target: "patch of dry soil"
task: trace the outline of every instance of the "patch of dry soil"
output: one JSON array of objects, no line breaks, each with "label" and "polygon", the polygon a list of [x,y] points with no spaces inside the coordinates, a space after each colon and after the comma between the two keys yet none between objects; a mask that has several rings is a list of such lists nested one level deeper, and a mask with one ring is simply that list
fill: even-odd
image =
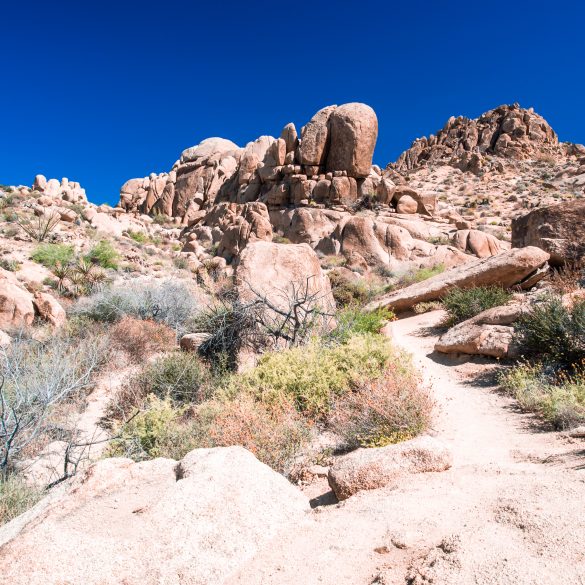
[{"label": "patch of dry soil", "polygon": [[245,566],[229,584],[324,585],[389,584],[492,585],[544,585],[585,583],[585,515],[582,508],[585,495],[585,444],[551,432],[543,432],[534,417],[518,412],[512,400],[499,395],[490,381],[491,363],[480,359],[463,361],[435,354],[432,349],[437,338],[433,328],[442,320],[442,312],[433,312],[394,322],[390,331],[397,344],[410,352],[425,381],[432,389],[437,405],[433,434],[451,447],[455,465],[447,472],[412,476],[400,488],[363,492],[339,504],[317,507],[308,521],[280,539]]}]

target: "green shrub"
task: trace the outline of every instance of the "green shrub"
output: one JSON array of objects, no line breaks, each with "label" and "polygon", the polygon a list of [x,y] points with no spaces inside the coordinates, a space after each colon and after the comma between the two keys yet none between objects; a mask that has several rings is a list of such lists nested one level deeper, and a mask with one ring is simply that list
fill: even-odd
[{"label": "green shrub", "polygon": [[153,394],[160,398],[170,397],[175,404],[183,404],[201,402],[203,393],[210,382],[210,376],[206,367],[191,353],[177,351],[156,359],[153,363],[147,366],[140,376],[140,383],[146,390],[146,394]]},{"label": "green shrub", "polygon": [[398,284],[395,288],[400,288],[408,286],[412,284],[424,281],[445,271],[445,267],[443,264],[439,264],[432,267],[426,267],[407,272],[400,277]]},{"label": "green shrub", "polygon": [[103,268],[108,269],[117,269],[118,263],[119,255],[110,242],[106,240],[102,240],[92,248],[86,256],[86,260],[98,264]]},{"label": "green shrub", "polygon": [[362,279],[351,280],[347,276],[336,270],[331,270],[328,275],[331,285],[333,296],[338,306],[343,307],[351,305],[363,305],[369,301],[373,295],[367,283]]},{"label": "green shrub", "polygon": [[42,498],[42,491],[27,484],[22,479],[16,475],[9,475],[3,479],[0,478],[0,526],[6,523],[20,515],[35,505]]},{"label": "green shrub", "polygon": [[570,366],[578,363],[585,359],[585,301],[574,304],[572,308],[567,308],[563,303],[561,297],[551,297],[533,307],[532,311],[521,318],[516,326],[517,338],[521,345],[528,353],[540,355],[551,361]]},{"label": "green shrub", "polygon": [[569,374],[550,365],[522,363],[502,373],[499,378],[502,388],[515,398],[524,410],[536,412],[556,428],[562,430],[585,423],[585,370],[582,366],[575,369]]},{"label": "green shrub", "polygon": [[366,333],[373,334],[379,333],[387,321],[391,321],[395,319],[394,313],[390,310],[386,308],[380,308],[374,311],[367,312],[357,307],[350,306],[337,313],[337,326],[330,336],[334,339],[338,339],[344,341],[353,335]]},{"label": "green shrub", "polygon": [[512,297],[511,293],[500,287],[494,286],[488,286],[484,287],[476,287],[468,289],[461,289],[457,288],[452,290],[442,299],[443,305],[448,314],[448,324],[453,325],[471,318],[488,309],[507,304]]},{"label": "green shrub", "polygon": [[305,346],[265,354],[260,359],[256,367],[235,379],[236,388],[232,390],[234,396],[240,390],[248,393],[265,404],[274,405],[292,402],[299,411],[311,418],[321,418],[327,414],[331,406],[334,396],[344,393],[366,378],[375,378],[381,375],[391,355],[390,341],[380,335],[364,334],[352,337],[344,344],[327,348],[317,340]]},{"label": "green shrub", "polygon": [[129,237],[133,240],[138,243],[145,243],[149,241],[149,239],[148,235],[143,232],[129,230],[127,233]]},{"label": "green shrub", "polygon": [[41,244],[32,252],[31,256],[32,260],[48,268],[53,268],[59,264],[64,266],[72,262],[74,255],[74,249],[72,245],[60,244]]}]

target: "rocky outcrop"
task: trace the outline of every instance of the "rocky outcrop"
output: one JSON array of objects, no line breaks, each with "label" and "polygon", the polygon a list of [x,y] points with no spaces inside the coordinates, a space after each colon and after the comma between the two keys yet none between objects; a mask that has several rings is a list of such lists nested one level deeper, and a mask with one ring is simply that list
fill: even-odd
[{"label": "rocky outcrop", "polygon": [[40,193],[49,198],[53,198],[60,199],[66,202],[71,203],[88,202],[85,191],[78,182],[71,181],[67,178],[57,179],[49,179],[48,181],[44,175],[37,175],[34,180],[32,190]]},{"label": "rocky outcrop", "polygon": [[521,287],[532,286],[545,275],[545,271],[539,271],[545,267],[550,255],[537,247],[528,247],[520,249],[513,249],[491,257],[472,261],[420,282],[383,296],[382,298],[367,305],[365,310],[374,310],[381,307],[388,307],[396,311],[402,311],[410,309],[418,303],[440,299],[454,288],[471,288],[476,286],[497,285],[507,288],[517,285]]},{"label": "rocky outcrop", "polygon": [[463,353],[473,355],[481,355],[499,358],[508,357],[517,352],[513,344],[514,329],[511,325],[530,310],[526,304],[516,303],[486,310],[474,317],[456,325],[440,337],[435,345],[435,350],[441,353]]},{"label": "rocky outcrop", "polygon": [[512,221],[512,246],[518,248],[529,246],[537,246],[550,254],[550,264],[561,265],[568,261],[580,260],[585,257],[585,200],[580,199],[534,210],[527,214]]},{"label": "rocky outcrop", "polygon": [[448,163],[478,174],[487,163],[482,155],[489,154],[512,159],[527,159],[539,154],[557,152],[559,146],[557,135],[545,120],[531,109],[525,109],[515,104],[511,106],[504,105],[485,113],[477,119],[470,119],[463,117],[452,117],[443,128],[435,135],[418,139],[397,160],[395,168],[400,171],[408,171],[429,163]]},{"label": "rocky outcrop", "polygon": [[445,471],[452,466],[452,456],[447,447],[439,441],[429,436],[422,436],[405,442],[378,448],[359,449],[339,458],[330,469],[328,477],[329,483],[339,500],[344,500],[361,491],[397,486],[401,481],[407,481],[408,474]]},{"label": "rocky outcrop", "polygon": [[145,585],[190,583],[195,584],[223,583],[281,533],[297,529],[309,507],[305,497],[283,477],[270,469],[241,447],[193,450],[179,462],[161,458],[136,464],[128,459],[106,459],[95,464],[66,490],[55,492],[25,515],[0,529],[0,572],[5,582],[15,585],[59,585],[64,583]]},{"label": "rocky outcrop", "polygon": [[33,297],[33,303],[40,318],[46,321],[56,328],[62,327],[66,321],[66,313],[64,309],[58,301],[54,297],[47,293],[41,292],[36,292]]},{"label": "rocky outcrop", "polygon": [[188,225],[201,210],[209,211],[215,204],[226,202],[243,204],[258,201],[273,209],[295,206],[307,206],[312,202],[335,205],[350,205],[365,193],[376,193],[381,182],[381,172],[371,164],[377,135],[377,119],[373,110],[364,104],[353,103],[340,106],[329,106],[321,110],[302,128],[300,141],[294,124],[286,124],[279,138],[263,136],[241,148],[229,140],[218,138],[210,138],[184,151],[169,173],[151,174],[148,178],[128,180],[121,188],[119,207],[135,213],[162,214],[181,219],[182,225]]}]

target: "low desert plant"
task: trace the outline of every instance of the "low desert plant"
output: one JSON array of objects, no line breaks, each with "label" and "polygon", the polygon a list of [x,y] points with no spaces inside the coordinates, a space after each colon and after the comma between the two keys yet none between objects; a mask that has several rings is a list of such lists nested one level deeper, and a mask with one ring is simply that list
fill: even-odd
[{"label": "low desert plant", "polygon": [[570,373],[548,364],[523,362],[503,372],[499,379],[502,388],[515,398],[524,410],[536,412],[556,428],[562,430],[585,423],[585,363],[575,367]]},{"label": "low desert plant", "polygon": [[8,259],[2,258],[4,259],[0,259],[0,267],[6,270],[11,272],[15,272],[19,270],[21,266],[21,263],[15,260]]},{"label": "low desert plant", "polygon": [[42,491],[34,487],[27,484],[22,478],[15,474],[10,474],[4,478],[0,478],[0,526],[6,523],[20,515],[35,505],[42,498]]},{"label": "low desert plant", "polygon": [[529,354],[538,355],[551,362],[570,367],[581,362],[585,357],[585,301],[577,302],[571,307],[567,307],[560,296],[552,296],[535,305],[530,312],[523,316],[516,325],[517,339],[523,349]]},{"label": "low desert plant", "polygon": [[91,249],[85,257],[87,261],[95,263],[105,269],[112,269],[116,270],[118,266],[119,254],[108,240],[101,240]]},{"label": "low desert plant", "polygon": [[51,243],[49,244],[42,244],[35,248],[31,255],[32,260],[48,268],[53,268],[59,264],[63,266],[67,265],[73,260],[74,254],[74,249],[71,245]]},{"label": "low desert plant", "polygon": [[188,288],[179,282],[166,281],[160,284],[137,284],[122,286],[113,286],[107,288],[79,301],[72,309],[72,315],[85,316],[96,321],[112,323],[127,315],[142,319],[164,323],[179,333],[185,332],[186,325],[195,314],[197,307],[196,301]]},{"label": "low desert plant", "polygon": [[150,241],[150,239],[146,233],[139,231],[135,231],[129,230],[127,233],[130,238],[136,242],[141,244],[146,243]]},{"label": "low desert plant", "polygon": [[111,328],[110,335],[112,342],[129,355],[132,360],[139,362],[143,361],[152,353],[171,350],[176,346],[176,333],[165,324],[147,320],[142,320],[129,316],[125,316]]},{"label": "low desert plant", "polygon": [[431,267],[425,267],[410,271],[400,276],[399,281],[396,288],[400,288],[408,286],[412,284],[424,281],[445,271],[445,266],[442,264],[438,264]]},{"label": "low desert plant", "polygon": [[342,437],[347,448],[368,447],[380,447],[412,438],[423,432],[429,426],[433,403],[429,394],[421,385],[413,370],[407,357],[397,354],[387,367],[383,377],[361,383],[356,389],[341,396],[335,401],[330,420],[330,425],[336,434]]},{"label": "low desert plant", "polygon": [[311,419],[319,419],[327,415],[335,396],[342,394],[366,379],[372,379],[381,375],[391,356],[391,348],[388,340],[382,336],[369,334],[354,335],[344,344],[327,347],[317,340],[305,346],[263,354],[256,367],[236,378],[232,384],[232,396],[242,391],[251,395],[256,399],[270,406],[293,402],[297,410]]},{"label": "low desert plant", "polygon": [[381,308],[374,311],[366,311],[354,306],[350,306],[340,311],[339,311],[336,317],[337,321],[337,326],[328,337],[339,340],[344,341],[356,334],[378,334],[387,321],[392,321],[396,318],[394,313],[390,310],[386,308]]},{"label": "low desert plant", "polygon": [[430,301],[426,302],[417,303],[413,308],[413,309],[416,314],[420,314],[444,308],[440,301]]},{"label": "low desert plant", "polygon": [[47,239],[52,233],[60,222],[60,218],[59,214],[55,213],[53,214],[36,216],[32,219],[19,217],[16,220],[18,224],[32,240],[41,243]]},{"label": "low desert plant", "polygon": [[512,297],[511,293],[500,287],[496,286],[484,286],[465,289],[456,288],[448,292],[442,300],[443,306],[448,313],[448,317],[447,321],[449,325],[453,325],[471,318],[488,309],[504,305],[508,303]]},{"label": "low desert plant", "polygon": [[14,338],[11,345],[0,350],[0,361],[2,369],[0,384],[0,472],[6,473],[14,460],[19,458],[26,448],[47,432],[47,422],[52,409],[58,405],[79,395],[90,387],[93,373],[104,363],[108,352],[106,340],[100,336],[86,335],[84,339],[62,336],[52,337],[47,343],[21,337]]},{"label": "low desert plant", "polygon": [[368,302],[373,296],[372,291],[365,280],[361,279],[350,280],[347,276],[336,270],[332,270],[327,274],[330,280],[333,296],[338,306],[344,307],[351,305],[362,305]]}]

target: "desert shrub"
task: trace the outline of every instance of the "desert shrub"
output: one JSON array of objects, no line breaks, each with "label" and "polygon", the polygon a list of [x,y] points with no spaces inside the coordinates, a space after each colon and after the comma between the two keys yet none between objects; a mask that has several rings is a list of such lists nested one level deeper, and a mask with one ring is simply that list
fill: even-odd
[{"label": "desert shrub", "polygon": [[107,340],[101,336],[87,333],[83,339],[56,335],[44,343],[18,336],[8,347],[0,349],[0,364],[2,368],[2,377],[0,385],[0,395],[2,406],[0,410],[0,471],[9,469],[13,460],[18,459],[27,447],[47,431],[47,421],[53,409],[58,405],[79,396],[91,386],[92,376],[105,361],[108,355]]},{"label": "desert shrub", "polygon": [[[565,266],[555,269],[550,276],[550,280],[553,290],[560,294],[565,294],[570,293],[585,287],[585,260],[567,262]],[[581,253],[581,257],[585,257],[585,246]]]},{"label": "desert shrub", "polygon": [[416,377],[407,357],[397,353],[386,369],[383,377],[373,380],[368,380],[358,385],[356,389],[341,396],[335,401],[330,420],[331,428],[342,438],[348,448],[367,447],[380,447],[412,438],[423,432],[429,426],[432,409],[432,401],[428,392],[420,384],[420,380]]},{"label": "desert shrub", "polygon": [[540,363],[531,364],[526,362],[504,371],[500,376],[499,380],[501,387],[518,401],[519,405],[525,410],[536,412],[556,428],[562,430],[585,423],[585,369],[582,365],[575,368],[569,373],[564,370]]},{"label": "desert shrub", "polygon": [[7,259],[3,258],[1,259],[0,260],[0,267],[6,270],[11,272],[15,272],[19,270],[21,266],[21,263],[15,260]]},{"label": "desert shrub", "polygon": [[136,242],[141,244],[145,243],[149,241],[149,239],[148,235],[143,232],[139,231],[135,231],[129,230],[127,233],[128,237],[129,237]]},{"label": "desert shrub", "polygon": [[97,264],[105,269],[117,269],[118,263],[119,255],[110,242],[106,240],[102,240],[90,250],[86,256],[86,260]]},{"label": "desert shrub", "polygon": [[208,338],[199,348],[199,353],[212,362],[227,360],[229,367],[235,368],[240,351],[245,348],[257,350],[264,346],[265,342],[258,330],[259,308],[253,304],[242,303],[232,293],[217,299],[217,301],[201,310],[194,318],[192,323],[194,331],[209,334]]},{"label": "desert shrub", "polygon": [[408,286],[412,284],[424,281],[445,271],[445,267],[443,264],[439,264],[432,267],[425,267],[407,272],[400,277],[398,282],[395,288],[400,288]]},{"label": "desert shrub", "polygon": [[73,246],[64,244],[41,244],[31,253],[31,259],[36,262],[48,268],[53,268],[58,265],[66,266],[73,260],[74,254],[74,250]]},{"label": "desert shrub", "polygon": [[144,409],[119,428],[115,429],[116,438],[111,442],[105,454],[112,457],[120,456],[129,457],[137,461],[167,455],[160,449],[160,443],[164,441],[166,434],[172,432],[172,427],[176,427],[184,412],[186,407],[177,407],[172,404],[170,397],[162,399],[150,394],[147,399],[147,403]]},{"label": "desert shrub", "polygon": [[172,221],[172,218],[171,218],[165,214],[159,213],[158,213],[153,216],[153,222],[157,225],[163,225]]},{"label": "desert shrub", "polygon": [[186,325],[197,309],[197,303],[187,287],[179,282],[166,281],[160,284],[137,284],[122,286],[113,286],[96,293],[85,299],[81,299],[72,309],[72,314],[79,316],[84,316],[96,321],[107,322],[114,322],[125,316],[132,316],[139,319],[148,320],[164,323],[179,333],[185,332]]},{"label": "desert shrub", "polygon": [[16,220],[18,224],[32,240],[41,243],[47,239],[52,233],[60,222],[60,217],[58,213],[43,215],[37,216],[31,219],[16,216]]},{"label": "desert shrub", "polygon": [[165,324],[147,320],[141,320],[130,316],[125,316],[110,329],[110,336],[114,344],[127,353],[135,361],[143,361],[151,353],[169,350],[176,346],[176,335],[174,331]]},{"label": "desert shrub", "polygon": [[160,399],[151,395],[144,410],[131,420],[117,429],[117,437],[108,448],[107,456],[124,456],[139,460],[160,457],[179,459],[195,448],[241,445],[252,452],[258,459],[280,472],[286,472],[289,463],[309,437],[309,428],[293,408],[282,408],[277,411],[268,409],[248,396],[243,396],[235,401],[208,401],[191,410],[173,405],[170,399]]},{"label": "desert shrub", "polygon": [[153,396],[162,400],[170,399],[174,406],[199,403],[203,401],[212,391],[214,381],[208,368],[201,363],[193,354],[178,351],[161,356],[153,362],[146,365],[135,375],[128,380],[115,394],[107,407],[106,420],[110,422],[130,418],[136,409],[142,409],[148,396]]},{"label": "desert shrub", "polygon": [[420,314],[444,308],[440,301],[430,301],[426,302],[417,303],[413,308],[413,309],[416,314]]},{"label": "desert shrub", "polygon": [[178,257],[173,259],[173,263],[176,268],[184,270],[188,270],[189,268],[189,262],[186,258],[182,257]]},{"label": "desert shrub", "polygon": [[551,296],[543,302],[534,306],[531,312],[522,317],[516,325],[517,338],[524,350],[528,353],[542,356],[549,360],[567,366],[579,363],[585,358],[585,301],[577,302],[570,308],[564,305],[561,297]]},{"label": "desert shrub", "polygon": [[305,346],[263,354],[256,367],[236,378],[232,392],[243,391],[267,405],[277,405],[292,402],[299,411],[311,418],[322,418],[328,413],[334,397],[345,392],[363,380],[380,376],[391,355],[389,340],[378,335],[364,334],[351,337],[346,343],[330,347],[324,346],[318,339]]},{"label": "desert shrub", "polygon": [[333,296],[338,306],[344,307],[350,305],[362,305],[368,302],[373,296],[368,284],[362,279],[351,280],[338,271],[332,270],[328,275],[331,285]]},{"label": "desert shrub", "polygon": [[209,403],[215,408],[204,444],[208,446],[220,446],[241,445],[250,451],[261,461],[281,473],[286,473],[292,460],[310,437],[310,426],[299,414],[292,405],[283,403],[276,409],[257,402],[250,397],[243,395],[236,400],[220,403]]},{"label": "desert shrub", "polygon": [[350,306],[338,312],[337,316],[337,327],[329,337],[336,340],[345,341],[353,335],[358,334],[374,334],[379,333],[382,328],[387,322],[395,319],[395,315],[392,311],[386,308],[380,308],[374,311],[366,311],[354,306]]},{"label": "desert shrub", "polygon": [[6,523],[20,515],[35,505],[42,498],[42,491],[27,484],[18,475],[10,474],[4,478],[0,478],[0,526]]},{"label": "desert shrub", "polygon": [[448,324],[453,325],[471,318],[488,309],[504,305],[510,301],[512,294],[499,286],[483,286],[466,289],[462,289],[456,288],[447,293],[442,300],[443,306],[448,314]]},{"label": "desert shrub", "polygon": [[54,286],[61,294],[73,297],[77,297],[91,294],[103,283],[107,280],[106,273],[98,266],[82,258],[78,258],[76,262],[71,264],[63,264],[58,261],[52,269],[56,279]]}]

